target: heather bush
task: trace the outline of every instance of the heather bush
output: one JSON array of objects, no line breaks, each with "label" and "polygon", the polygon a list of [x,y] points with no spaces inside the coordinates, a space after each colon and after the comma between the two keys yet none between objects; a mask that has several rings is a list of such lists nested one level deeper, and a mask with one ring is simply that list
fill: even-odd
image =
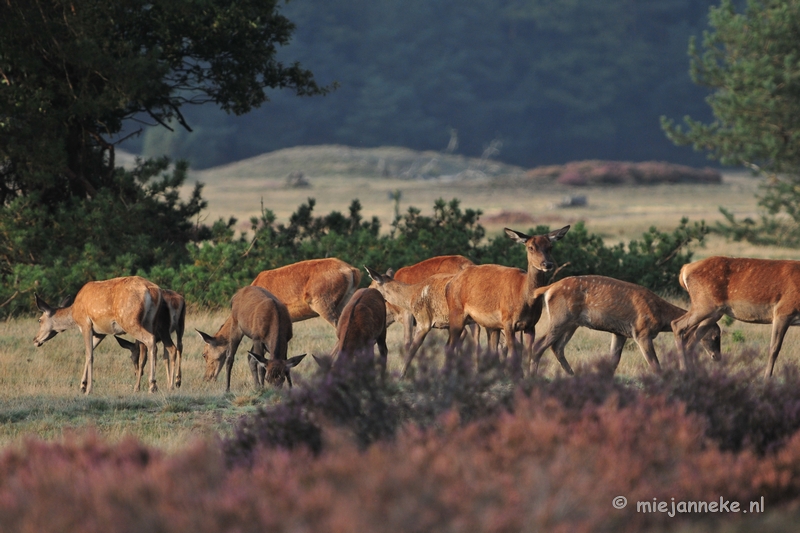
[{"label": "heather bush", "polygon": [[526,175],[528,179],[554,181],[560,184],[571,186],[656,184],[665,183],[690,183],[713,184],[721,183],[722,177],[718,170],[707,168],[700,169],[671,163],[651,161],[638,163],[614,161],[589,160],[572,162],[562,165],[552,165],[531,169]]}]

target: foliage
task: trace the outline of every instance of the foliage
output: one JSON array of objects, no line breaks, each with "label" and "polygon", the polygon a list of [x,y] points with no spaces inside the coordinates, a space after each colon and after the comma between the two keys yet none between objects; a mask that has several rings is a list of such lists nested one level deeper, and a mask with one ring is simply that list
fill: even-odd
[{"label": "foliage", "polygon": [[706,27],[708,7],[718,0],[669,0],[653,2],[574,0],[565,3],[548,0],[473,0],[467,5],[456,0],[393,0],[374,3],[362,0],[307,0],[288,3],[283,11],[297,26],[289,52],[321,78],[339,80],[339,89],[323,99],[297,99],[288,94],[273,94],[274,104],[239,118],[205,107],[187,110],[187,119],[198,126],[193,132],[152,129],[130,150],[150,156],[164,154],[189,159],[194,167],[204,168],[298,145],[338,144],[367,147],[394,145],[423,150],[444,150],[455,132],[458,153],[476,157],[499,148],[499,160],[528,167],[591,158],[638,161],[662,160],[702,166],[704,157],[674,147],[659,131],[658,116],[688,112],[700,118],[711,117],[702,99],[707,91],[692,84],[685,63],[686,40]]},{"label": "foliage", "polygon": [[[276,223],[274,213],[264,208],[260,217],[251,219],[251,234],[234,235],[236,220],[218,221],[210,228],[184,228],[204,241],[166,241],[155,229],[153,217],[174,217],[170,223],[178,236],[181,222],[203,205],[197,190],[189,204],[175,204],[165,212],[159,211],[164,204],[153,203],[148,216],[136,217],[136,240],[125,240],[124,232],[104,234],[104,239],[87,239],[78,229],[93,221],[105,228],[122,227],[129,219],[115,216],[118,211],[109,205],[107,213],[84,212],[91,219],[53,223],[56,231],[68,232],[57,241],[48,241],[50,233],[28,232],[42,242],[42,259],[17,257],[2,278],[5,282],[0,288],[0,299],[6,302],[5,314],[29,310],[32,298],[14,298],[35,290],[54,302],[75,293],[86,281],[136,273],[184,295],[188,302],[205,307],[227,306],[232,295],[241,287],[252,282],[259,272],[314,258],[337,257],[360,268],[366,265],[379,270],[396,269],[437,255],[462,254],[479,263],[491,263],[527,268],[525,250],[502,234],[486,240],[484,227],[479,223],[480,210],[462,209],[458,200],[435,200],[431,217],[412,206],[395,220],[390,234],[381,234],[378,218],[363,220],[359,200],[353,200],[346,215],[336,211],[323,216],[314,216],[315,199],[310,198],[291,216],[288,224]],[[704,224],[684,221],[670,234],[652,228],[639,240],[607,246],[599,235],[589,233],[583,222],[577,223],[557,246],[553,256],[562,266],[556,276],[600,274],[638,283],[663,294],[679,290],[675,280],[682,265],[691,260],[690,242],[701,242],[707,230]],[[142,190],[170,196],[180,179],[166,175],[161,185]],[[527,230],[529,234],[547,233],[551,228],[543,226]],[[64,242],[86,243],[81,246],[64,246]],[[362,286],[369,280],[362,275]]]},{"label": "foliage", "polygon": [[[199,440],[175,454],[165,454],[129,439],[113,445],[94,437],[49,443],[34,439],[0,454],[0,526],[3,530],[52,532],[79,529],[88,533],[249,530],[380,531],[663,531],[667,530],[712,531],[791,530],[797,519],[800,453],[797,404],[798,375],[790,373],[766,386],[728,368],[705,368],[697,378],[672,370],[634,385],[612,379],[606,370],[570,377],[524,383],[521,391],[508,386],[503,374],[431,370],[409,382],[381,384],[373,369],[359,364],[339,376],[325,376],[288,395],[282,403],[241,421],[236,435],[219,446]],[[738,423],[738,435],[753,430],[767,436],[770,424],[782,423],[781,435],[764,454],[745,442],[733,449],[720,448],[714,419]],[[681,512],[680,502],[719,502],[721,497],[729,512]],[[676,505],[676,514],[641,511],[636,503],[658,501]],[[700,410],[680,398],[699,385],[691,395],[705,397]],[[757,408],[732,418],[731,400]],[[750,502],[762,502],[769,513],[753,512]],[[628,499],[622,510],[611,505],[617,495]],[[474,397],[449,393],[460,389],[484,393]],[[274,428],[260,435],[253,431],[270,425]],[[794,427],[780,421],[778,415],[787,416]]]},{"label": "foliage", "polygon": [[744,239],[757,243],[771,243],[800,246],[800,188],[800,120],[800,49],[796,37],[800,27],[800,0],[748,0],[744,13],[738,13],[732,0],[723,0],[719,7],[711,7],[709,14],[710,32],[704,33],[702,54],[693,38],[690,42],[691,74],[695,82],[711,88],[713,92],[707,99],[715,118],[710,124],[686,116],[686,130],[662,116],[662,125],[669,138],[679,145],[691,145],[725,164],[744,165],[767,178],[759,204],[766,212],[759,224],[751,220],[737,222],[730,213],[724,213],[729,224],[719,226],[718,231],[737,240]]}]

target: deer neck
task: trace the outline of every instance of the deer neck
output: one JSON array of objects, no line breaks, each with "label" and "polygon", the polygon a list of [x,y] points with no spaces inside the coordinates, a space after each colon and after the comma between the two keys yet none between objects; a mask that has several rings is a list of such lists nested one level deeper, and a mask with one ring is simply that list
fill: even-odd
[{"label": "deer neck", "polygon": [[73,316],[73,307],[68,307],[57,309],[54,313],[52,319],[53,329],[58,332],[62,332],[66,330],[78,326]]},{"label": "deer neck", "polygon": [[225,342],[230,346],[233,341],[238,337],[238,340],[241,341],[242,335],[241,330],[238,325],[232,314],[226,319],[224,324],[220,327],[215,336],[218,339]]},{"label": "deer neck", "polygon": [[532,301],[534,298],[534,293],[536,289],[546,284],[545,273],[529,264],[526,276],[524,288],[524,294],[526,301]]},{"label": "deer neck", "polygon": [[386,301],[406,311],[411,311],[411,297],[414,290],[414,286],[398,281],[394,281],[389,286],[384,289],[383,295]]}]

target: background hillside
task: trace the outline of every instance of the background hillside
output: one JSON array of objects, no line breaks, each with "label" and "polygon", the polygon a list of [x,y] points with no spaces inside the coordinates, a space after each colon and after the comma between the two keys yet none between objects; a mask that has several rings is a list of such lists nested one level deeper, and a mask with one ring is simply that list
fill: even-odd
[{"label": "background hillside", "polygon": [[272,91],[270,103],[242,117],[229,116],[212,105],[184,110],[193,133],[176,126],[175,134],[157,127],[123,145],[136,153],[188,158],[194,168],[207,168],[287,147],[302,145],[337,144],[361,147],[402,146],[418,150],[445,150],[456,129],[457,153],[478,158],[489,148],[504,162],[526,167],[586,159],[641,161],[660,160],[703,166],[708,163],[703,155],[673,145],[659,129],[660,115],[678,119],[688,114],[702,121],[710,118],[704,89],[690,82],[687,40],[707,28],[710,0],[668,0],[657,2],[574,0],[566,3],[537,0],[475,0],[468,3],[450,0],[433,3],[421,0],[304,0],[287,3],[281,10],[298,26],[291,43],[282,53],[313,71],[321,83],[339,82],[339,88],[326,97],[299,98],[287,92]]}]

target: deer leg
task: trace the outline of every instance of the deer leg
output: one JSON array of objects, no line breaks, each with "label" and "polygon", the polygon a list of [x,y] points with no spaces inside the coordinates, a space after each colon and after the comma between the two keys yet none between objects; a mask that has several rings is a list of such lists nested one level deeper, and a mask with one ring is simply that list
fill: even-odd
[{"label": "deer leg", "polygon": [[226,353],[225,365],[226,371],[226,378],[225,393],[230,392],[230,383],[233,364],[236,352],[241,341],[241,335],[237,335],[237,336],[231,339],[228,349]]},{"label": "deer leg", "polygon": [[176,333],[176,345],[175,374],[175,387],[180,389],[182,376],[181,372],[182,356],[183,349],[182,336],[182,332],[178,332],[180,333]]},{"label": "deer leg", "polygon": [[565,330],[561,329],[562,333],[555,341],[551,348],[562,368],[568,375],[574,375],[574,372],[565,357],[564,351],[567,344],[571,339],[577,329],[576,325]]},{"label": "deer leg", "polygon": [[764,376],[766,378],[772,377],[775,363],[782,346],[785,335],[792,321],[793,316],[780,315],[782,316],[776,316],[772,325],[772,332],[770,346],[770,358]]},{"label": "deer leg", "polygon": [[386,331],[385,327],[379,336],[378,336],[377,340],[377,344],[379,352],[379,364],[381,368],[381,377],[382,381],[386,381],[385,380],[388,358],[388,348],[386,342]]},{"label": "deer leg", "polygon": [[103,339],[106,335],[98,335],[93,332],[91,326],[85,328],[84,337],[86,355],[83,375],[82,377],[80,391],[88,395],[92,391],[93,369],[93,353],[94,349]]},{"label": "deer leg", "polygon": [[521,354],[516,346],[516,342],[513,322],[508,322],[503,325],[503,330],[508,346],[511,369],[511,373],[521,377],[522,373],[522,367]]},{"label": "deer leg", "polygon": [[429,323],[417,323],[415,334],[405,360],[402,372],[401,377],[405,377],[410,367],[410,365],[414,357],[427,335],[431,328]]},{"label": "deer leg", "polygon": [[150,361],[149,392],[154,393],[158,391],[158,388],[156,382],[157,349],[157,344],[154,335],[150,334],[148,338],[145,339],[148,352],[150,352]]},{"label": "deer leg", "polygon": [[311,309],[315,311],[317,314],[328,322],[336,329],[338,321],[339,313],[336,308],[336,307],[325,302],[320,302],[315,300],[310,305]]},{"label": "deer leg", "polygon": [[524,330],[521,332],[522,336],[523,356],[524,361],[527,362],[529,376],[531,367],[533,352],[533,348],[535,337],[535,329],[528,330],[530,331]]},{"label": "deer leg", "polygon": [[702,311],[692,309],[680,317],[672,321],[671,324],[680,358],[681,369],[686,370],[689,368],[690,360],[687,356],[687,340],[691,334],[695,332],[700,324],[710,319],[711,321],[716,322],[721,318],[722,314],[721,310],[704,310]]},{"label": "deer leg", "polygon": [[611,364],[614,371],[617,369],[621,359],[621,355],[625,344],[627,340],[625,336],[617,334],[613,334],[610,348],[610,352]]},{"label": "deer leg", "polygon": [[178,356],[177,355],[177,348],[172,341],[170,336],[168,335],[162,335],[161,339],[164,350],[164,357],[167,371],[168,389],[173,390],[174,386],[175,370]]},{"label": "deer leg", "polygon": [[660,366],[653,344],[653,338],[646,335],[642,335],[639,337],[634,339],[638,346],[643,356],[649,365],[652,371],[657,372],[660,370]]},{"label": "deer leg", "polygon": [[[263,388],[264,384],[264,378],[266,371],[263,365],[259,364],[259,360],[248,352],[248,363],[252,376],[255,389]],[[263,343],[254,340],[251,351],[259,355],[263,358],[265,347]],[[259,371],[263,368],[263,373]]]},{"label": "deer leg", "polygon": [[404,311],[397,316],[402,325],[404,333],[404,343],[403,345],[405,353],[408,354],[411,346],[415,327],[415,320],[412,313]]}]

